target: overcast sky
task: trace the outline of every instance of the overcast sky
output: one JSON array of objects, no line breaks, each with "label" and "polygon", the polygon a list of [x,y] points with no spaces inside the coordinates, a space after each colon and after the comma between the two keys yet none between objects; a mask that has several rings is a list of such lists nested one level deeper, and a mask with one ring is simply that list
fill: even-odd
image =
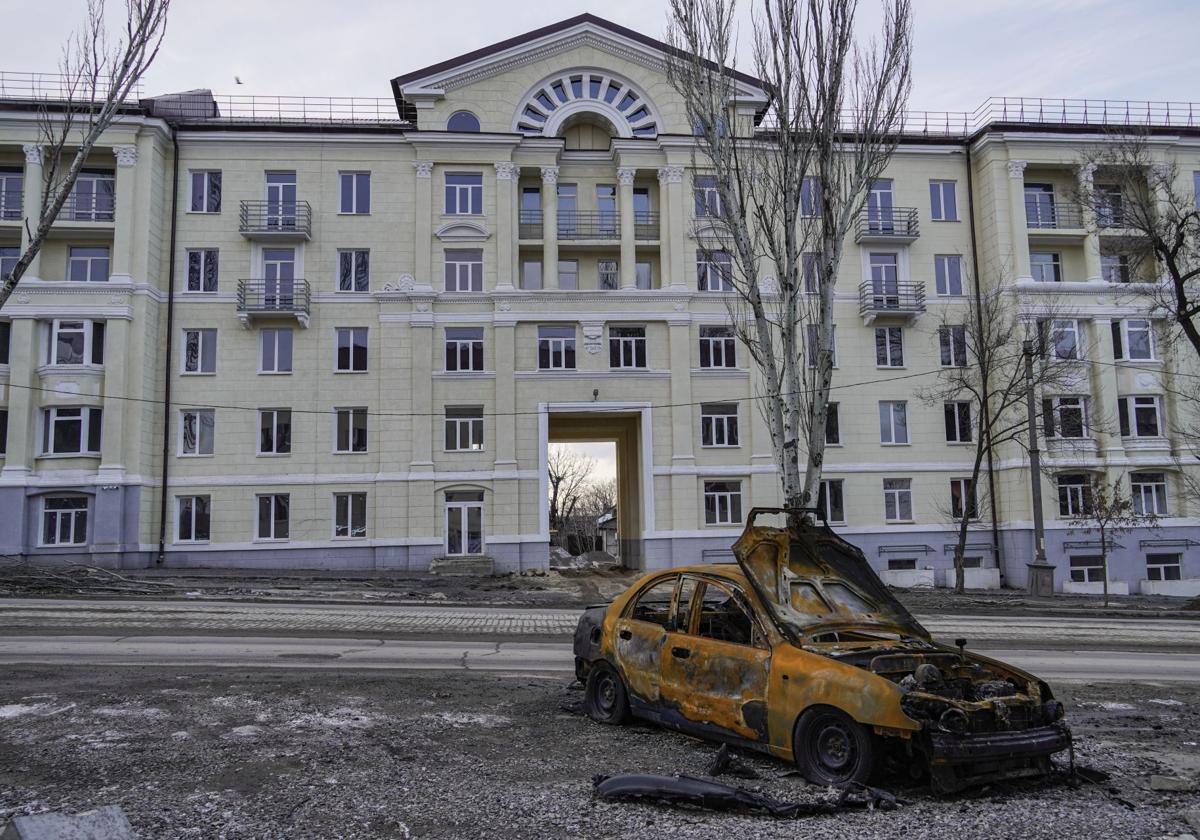
[{"label": "overcast sky", "polygon": [[[626,26],[660,38],[665,24],[666,0],[606,0],[602,3],[562,0],[554,3],[484,0],[340,0],[174,0],[167,41],[144,86],[147,95],[201,87],[228,94],[389,97],[389,78],[585,11],[591,11]],[[1200,53],[1195,43],[1200,27],[1199,0],[914,0],[916,23],[913,110],[972,110],[990,95],[1172,100],[1199,99]],[[3,26],[21,37],[6,39],[0,70],[53,71],[65,37],[82,17],[85,0],[7,0]],[[865,28],[878,19],[878,0],[861,0],[860,21]],[[119,0],[108,0],[114,17],[124,9]],[[743,0],[740,7],[745,14],[757,0]]]}]

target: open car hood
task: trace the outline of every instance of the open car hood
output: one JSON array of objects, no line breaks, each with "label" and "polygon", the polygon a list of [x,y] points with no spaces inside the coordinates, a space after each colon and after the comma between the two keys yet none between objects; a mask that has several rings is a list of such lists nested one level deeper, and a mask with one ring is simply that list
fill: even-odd
[{"label": "open car hood", "polygon": [[[882,631],[929,640],[930,634],[886,588],[860,549],[839,537],[826,525],[817,525],[804,520],[809,511],[774,508],[753,508],[748,515],[745,529],[732,548],[737,562],[782,632],[796,642],[817,633],[843,630]],[[755,525],[756,516],[775,513],[787,517],[788,525],[784,528]]]}]

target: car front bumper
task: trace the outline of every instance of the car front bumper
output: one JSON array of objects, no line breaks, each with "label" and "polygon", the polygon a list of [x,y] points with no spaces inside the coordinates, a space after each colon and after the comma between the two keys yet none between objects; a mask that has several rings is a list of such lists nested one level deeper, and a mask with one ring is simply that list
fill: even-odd
[{"label": "car front bumper", "polygon": [[1072,737],[1069,727],[1061,721],[1053,724],[1023,730],[957,735],[940,732],[929,732],[927,742],[932,781],[936,792],[950,792],[985,782],[1041,775],[1050,770],[1050,756],[1071,747]]}]

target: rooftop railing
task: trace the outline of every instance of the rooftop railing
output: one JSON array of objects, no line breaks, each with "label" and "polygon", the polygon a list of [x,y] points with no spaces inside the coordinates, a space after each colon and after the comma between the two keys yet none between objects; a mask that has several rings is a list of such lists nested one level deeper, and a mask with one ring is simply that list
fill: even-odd
[{"label": "rooftop railing", "polygon": [[[111,78],[101,78],[95,92],[77,78],[61,74],[0,71],[0,99],[60,101],[73,100],[77,101],[102,100],[108,97]],[[143,95],[141,86],[138,82],[131,89],[124,101],[135,105]]]}]

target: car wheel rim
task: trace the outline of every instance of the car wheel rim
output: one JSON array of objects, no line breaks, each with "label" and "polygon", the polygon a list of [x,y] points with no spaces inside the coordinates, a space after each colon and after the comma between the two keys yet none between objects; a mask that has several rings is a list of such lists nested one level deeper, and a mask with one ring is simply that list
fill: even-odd
[{"label": "car wheel rim", "polygon": [[611,713],[616,703],[616,690],[613,678],[608,675],[604,675],[598,682],[597,689],[597,704],[600,710],[606,715]]},{"label": "car wheel rim", "polygon": [[853,739],[850,732],[841,724],[829,724],[819,730],[816,740],[816,756],[820,765],[825,769],[836,774],[843,774],[852,766],[855,759],[855,752]]}]

